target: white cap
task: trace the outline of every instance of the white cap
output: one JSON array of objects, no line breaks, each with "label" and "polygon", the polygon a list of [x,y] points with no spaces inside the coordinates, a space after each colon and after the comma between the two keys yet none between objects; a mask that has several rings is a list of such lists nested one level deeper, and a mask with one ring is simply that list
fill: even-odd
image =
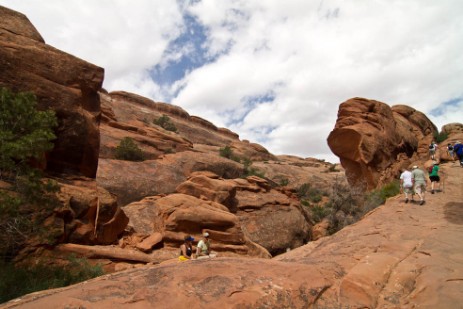
[{"label": "white cap", "polygon": [[209,233],[208,232],[204,232],[203,235],[205,237],[209,237]]},{"label": "white cap", "polygon": [[413,165],[413,169],[417,169],[419,167],[415,165],[414,167]]}]

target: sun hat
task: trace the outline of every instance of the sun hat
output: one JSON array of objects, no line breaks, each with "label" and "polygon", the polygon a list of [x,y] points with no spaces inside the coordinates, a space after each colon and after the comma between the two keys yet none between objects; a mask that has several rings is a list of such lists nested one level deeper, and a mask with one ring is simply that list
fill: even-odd
[{"label": "sun hat", "polygon": [[419,167],[415,165],[414,167],[413,165],[413,169],[417,169]]},{"label": "sun hat", "polygon": [[209,233],[208,232],[204,232],[203,235],[205,237],[209,237]]}]

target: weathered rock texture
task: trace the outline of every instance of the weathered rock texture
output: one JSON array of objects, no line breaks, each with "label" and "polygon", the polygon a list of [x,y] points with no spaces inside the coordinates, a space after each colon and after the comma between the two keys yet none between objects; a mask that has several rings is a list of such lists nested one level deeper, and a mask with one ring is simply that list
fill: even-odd
[{"label": "weathered rock texture", "polygon": [[342,103],[339,108],[337,121],[334,129],[327,138],[330,149],[340,158],[342,164],[346,171],[346,175],[350,184],[364,189],[373,189],[390,181],[397,176],[401,167],[409,165],[414,161],[424,159],[428,154],[428,146],[437,130],[433,123],[422,113],[408,106],[398,105],[391,107],[381,102],[360,98],[355,98]]},{"label": "weathered rock texture", "polygon": [[442,167],[447,177],[445,181],[445,192],[427,196],[427,202],[424,206],[403,203],[402,197],[392,198],[384,205],[371,212],[361,221],[344,229],[333,236],[324,238],[272,259],[220,258],[144,267],[102,277],[69,287],[31,294],[6,304],[3,308],[45,308],[58,307],[139,308],[144,307],[177,308],[187,304],[189,308],[376,308],[458,308],[463,301],[463,244],[460,240],[463,229],[463,211],[461,184],[463,180],[460,168],[446,162]]},{"label": "weathered rock texture", "polygon": [[34,27],[24,15],[0,6],[0,87],[6,87],[14,91],[25,91],[35,93],[40,109],[51,109],[55,111],[59,120],[59,126],[56,130],[57,138],[54,143],[55,147],[47,157],[47,170],[55,172],[95,177],[98,162],[100,139],[98,127],[101,113],[98,93],[102,84],[104,73],[103,69],[47,45]]},{"label": "weathered rock texture", "polygon": [[[156,234],[162,236],[162,242],[158,240],[155,250],[170,250],[175,248],[174,256],[178,253],[177,249],[183,241],[183,237],[188,234],[198,238],[206,230],[211,236],[214,251],[222,252],[226,255],[269,256],[266,250],[274,255],[305,244],[310,238],[311,221],[298,200],[270,187],[268,181],[254,176],[243,179],[224,179],[210,172],[197,172],[175,189],[177,193],[164,196],[149,197],[137,202],[131,203],[123,208],[130,219],[129,227],[132,232],[126,241],[128,245],[139,247],[137,243]],[[140,237],[134,240],[135,235]]]}]

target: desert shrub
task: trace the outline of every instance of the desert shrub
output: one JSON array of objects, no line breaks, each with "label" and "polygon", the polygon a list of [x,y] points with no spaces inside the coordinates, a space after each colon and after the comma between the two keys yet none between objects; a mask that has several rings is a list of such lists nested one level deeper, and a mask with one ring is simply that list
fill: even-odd
[{"label": "desert shrub", "polygon": [[44,154],[53,148],[52,140],[56,138],[53,130],[57,125],[57,120],[54,111],[38,111],[35,95],[28,93],[14,93],[4,88],[0,88],[0,179],[4,182],[0,190],[0,260],[10,260],[21,247],[26,239],[36,235],[40,232],[41,222],[52,210],[56,205],[56,197],[52,194],[59,189],[55,181],[42,181],[42,173],[37,169],[31,167],[31,162],[39,162],[44,159]]},{"label": "desert shrub", "polygon": [[234,161],[241,164],[244,159],[244,163],[246,166],[246,160],[245,158],[243,159],[238,156],[233,153],[233,151],[230,146],[226,146],[224,147],[219,149],[219,155],[226,158]]},{"label": "desert shrub", "polygon": [[307,199],[313,203],[317,203],[321,201],[322,199],[323,192],[317,188],[313,188],[310,183],[303,183],[298,189],[296,193],[299,198],[302,199]]},{"label": "desert shrub", "polygon": [[86,259],[82,259],[71,256],[68,261],[67,265],[63,266],[53,266],[47,265],[42,262],[32,267],[16,267],[11,263],[5,263],[0,261],[0,303],[2,303],[25,294],[31,293],[36,291],[66,286],[87,280],[104,274],[101,265],[91,266]]},{"label": "desert shrub", "polygon": [[439,133],[435,132],[434,135],[434,140],[438,143],[440,143],[444,141],[448,138],[448,134],[445,132],[441,132]]},{"label": "desert shrub", "polygon": [[120,160],[135,161],[142,161],[144,160],[144,156],[142,151],[138,146],[133,140],[133,139],[129,137],[126,137],[121,140],[120,144],[116,147],[115,154],[115,158]]},{"label": "desert shrub", "polygon": [[219,149],[219,154],[222,158],[223,157],[230,159],[232,158],[233,152],[230,146],[226,146],[224,147]]},{"label": "desert shrub", "polygon": [[320,222],[326,217],[330,214],[331,209],[326,207],[320,206],[316,206],[312,207],[310,211],[311,211],[312,218],[316,224]]},{"label": "desert shrub", "polygon": [[284,178],[280,179],[279,185],[282,186],[287,186],[289,184],[289,180],[287,178]]},{"label": "desert shrub", "polygon": [[333,192],[330,198],[330,202],[324,207],[331,208],[328,218],[330,221],[330,227],[329,232],[334,233],[346,226],[356,222],[364,215],[371,210],[385,203],[387,198],[397,195],[400,190],[399,181],[394,181],[376,190],[366,193],[361,193],[359,189],[355,188],[351,188],[336,181],[333,187]]},{"label": "desert shrub", "polygon": [[175,125],[167,115],[162,115],[162,116],[155,120],[153,120],[153,122],[154,124],[159,126],[166,130],[174,132],[177,132],[177,129]]},{"label": "desert shrub", "polygon": [[336,164],[332,164],[325,172],[327,173],[334,172],[339,172],[338,168],[337,170],[336,167],[337,165]]},{"label": "desert shrub", "polygon": [[374,190],[366,194],[365,195],[365,201],[363,205],[363,214],[385,203],[388,198],[396,195],[400,193],[400,182],[396,180],[386,185],[377,190]]},{"label": "desert shrub", "polygon": [[242,161],[244,168],[244,173],[241,177],[245,178],[249,176],[256,176],[261,178],[265,178],[265,173],[262,171],[254,167],[252,167],[253,162],[248,158],[243,158]]}]

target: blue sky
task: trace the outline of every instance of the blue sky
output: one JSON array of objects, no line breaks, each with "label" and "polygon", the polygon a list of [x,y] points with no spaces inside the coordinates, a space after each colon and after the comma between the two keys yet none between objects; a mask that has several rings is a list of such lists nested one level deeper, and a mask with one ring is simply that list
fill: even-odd
[{"label": "blue sky", "polygon": [[239,134],[240,138],[259,143],[275,154],[287,154],[338,161],[328,148],[326,139],[335,124],[339,104],[352,97],[364,97],[381,101],[390,105],[405,104],[427,114],[438,128],[449,122],[463,122],[463,10],[462,0],[358,0],[354,1],[260,0],[134,0],[64,1],[0,0],[0,4],[23,13],[30,19],[48,44],[105,68],[105,88],[110,91],[123,90],[180,106],[191,114],[208,120],[220,127],[226,127]]}]

